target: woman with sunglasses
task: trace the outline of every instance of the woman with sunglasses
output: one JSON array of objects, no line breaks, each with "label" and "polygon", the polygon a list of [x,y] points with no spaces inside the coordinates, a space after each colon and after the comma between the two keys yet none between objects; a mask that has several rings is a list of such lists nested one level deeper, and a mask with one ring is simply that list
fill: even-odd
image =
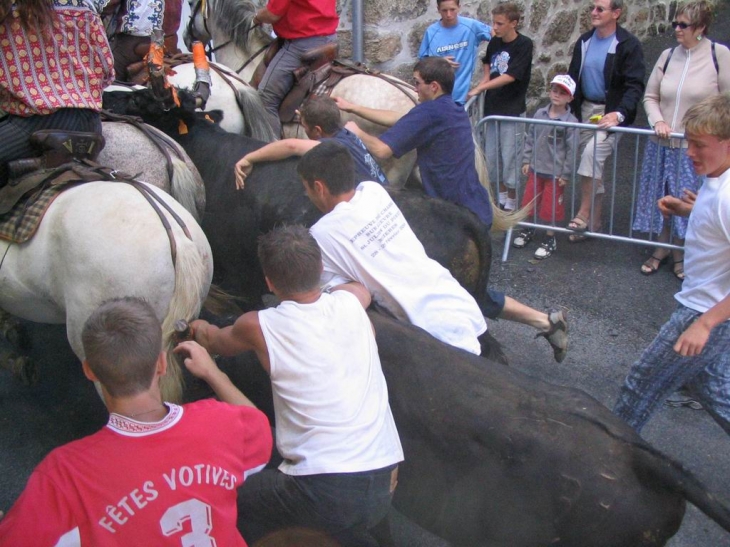
[{"label": "woman with sunglasses", "polygon": [[[657,242],[683,245],[688,219],[681,217],[662,218],[656,202],[667,194],[682,198],[685,191],[696,193],[701,179],[695,175],[691,160],[686,155],[686,140],[668,137],[673,133],[683,133],[682,120],[686,111],[706,97],[730,90],[730,50],[723,45],[711,42],[707,35],[713,15],[714,4],[707,0],[692,0],[679,5],[672,25],[679,46],[663,51],[650,76],[643,101],[649,122],[657,135],[647,142],[643,163],[634,230],[658,234]],[[652,275],[673,255],[673,274],[680,280],[684,279],[683,251],[657,247],[649,258],[641,266],[641,274]]]}]

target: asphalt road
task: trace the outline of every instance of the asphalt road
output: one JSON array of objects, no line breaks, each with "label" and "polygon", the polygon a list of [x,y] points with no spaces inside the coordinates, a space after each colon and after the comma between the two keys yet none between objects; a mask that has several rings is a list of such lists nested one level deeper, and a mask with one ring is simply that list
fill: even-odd
[{"label": "asphalt road", "polygon": [[[502,321],[490,324],[496,337],[503,343],[512,367],[557,384],[578,387],[611,408],[627,371],[674,309],[673,295],[680,285],[667,268],[648,278],[639,274],[639,265],[648,256],[649,248],[602,241],[570,245],[564,237],[559,237],[557,254],[542,263],[532,260],[532,248],[513,252],[505,264],[498,261],[502,248],[501,238],[495,238],[491,285],[536,308],[560,307],[569,313],[571,348],[564,363],[557,365],[544,339],[534,339],[530,328]],[[32,387],[22,386],[5,371],[0,372],[0,509],[7,510],[20,493],[32,469],[50,449],[99,429],[105,422],[106,413],[91,384],[82,375],[81,368],[66,342],[63,326],[30,325],[32,346],[30,354],[40,369],[40,382]],[[702,410],[664,407],[649,423],[642,433],[649,442],[680,462],[718,492],[730,492],[730,439]],[[730,547],[730,535],[690,505],[679,533],[668,543],[672,547]],[[444,543],[417,530],[401,519],[397,519],[396,535],[399,546],[441,547]],[[730,44],[730,5],[724,1],[719,20],[711,34],[716,40]],[[653,65],[662,49],[673,44],[671,36],[652,38],[645,46],[647,62]],[[617,217],[625,220],[630,212],[625,188],[618,193]],[[633,175],[620,164],[618,181],[629,181]],[[641,118],[636,125],[646,124]]]}]

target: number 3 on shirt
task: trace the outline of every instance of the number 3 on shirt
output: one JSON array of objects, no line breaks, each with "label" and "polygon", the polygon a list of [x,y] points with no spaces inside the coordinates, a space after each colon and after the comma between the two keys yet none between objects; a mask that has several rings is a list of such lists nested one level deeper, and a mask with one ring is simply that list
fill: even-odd
[{"label": "number 3 on shirt", "polygon": [[196,499],[190,499],[169,508],[160,520],[161,531],[166,537],[182,532],[184,522],[190,521],[190,532],[181,537],[183,547],[216,547],[215,539],[209,535],[212,529],[211,511],[210,506]]}]

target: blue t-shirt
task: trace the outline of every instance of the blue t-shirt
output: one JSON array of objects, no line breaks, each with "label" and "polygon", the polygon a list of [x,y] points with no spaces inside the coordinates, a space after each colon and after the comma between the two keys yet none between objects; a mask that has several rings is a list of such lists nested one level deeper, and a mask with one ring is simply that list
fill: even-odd
[{"label": "blue t-shirt", "polygon": [[477,49],[480,43],[491,39],[491,27],[477,20],[459,16],[457,25],[450,27],[444,27],[439,20],[427,28],[422,41],[419,52],[419,58],[438,56],[453,56],[459,66],[455,73],[455,82],[452,96],[455,102],[463,105],[466,101],[466,96],[470,87],[476,58]]},{"label": "blue t-shirt", "polygon": [[454,102],[450,95],[442,95],[436,99],[418,104],[401,118],[395,125],[380,136],[381,140],[391,148],[396,159],[413,149],[417,149],[417,160],[425,192],[430,196],[437,197],[466,207],[476,214],[488,227],[492,225],[492,211],[488,193],[479,181],[475,165],[475,150],[470,121],[465,110]]},{"label": "blue t-shirt", "polygon": [[367,181],[375,181],[385,186],[389,184],[386,176],[375,159],[370,154],[362,140],[353,133],[343,127],[332,137],[320,139],[320,143],[329,140],[335,141],[347,147],[354,161],[355,167],[355,171],[356,183]]},{"label": "blue t-shirt", "polygon": [[595,32],[590,40],[586,54],[580,78],[581,88],[584,98],[591,101],[605,102],[605,90],[604,67],[610,46],[615,37],[615,33],[605,38],[599,38]]}]

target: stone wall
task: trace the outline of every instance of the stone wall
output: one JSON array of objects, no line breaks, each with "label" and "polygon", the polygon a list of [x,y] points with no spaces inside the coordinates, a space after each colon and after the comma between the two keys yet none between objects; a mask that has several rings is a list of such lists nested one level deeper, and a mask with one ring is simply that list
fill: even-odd
[{"label": "stone wall", "polygon": [[[365,21],[364,54],[366,64],[410,81],[418,50],[425,28],[439,19],[435,0],[363,0]],[[586,0],[521,0],[524,15],[519,30],[534,41],[533,67],[529,95],[532,109],[545,94],[547,84],[555,73],[567,72],[573,46],[580,34],[590,28],[589,8],[593,3]],[[642,39],[667,31],[676,6],[676,0],[626,0],[620,24]],[[337,0],[341,21],[339,32],[342,58],[351,58],[351,0]],[[497,4],[497,0],[461,0],[461,15],[478,19],[487,23],[491,21],[491,9]],[[481,77],[482,65],[478,61],[474,76],[475,81]]]}]

